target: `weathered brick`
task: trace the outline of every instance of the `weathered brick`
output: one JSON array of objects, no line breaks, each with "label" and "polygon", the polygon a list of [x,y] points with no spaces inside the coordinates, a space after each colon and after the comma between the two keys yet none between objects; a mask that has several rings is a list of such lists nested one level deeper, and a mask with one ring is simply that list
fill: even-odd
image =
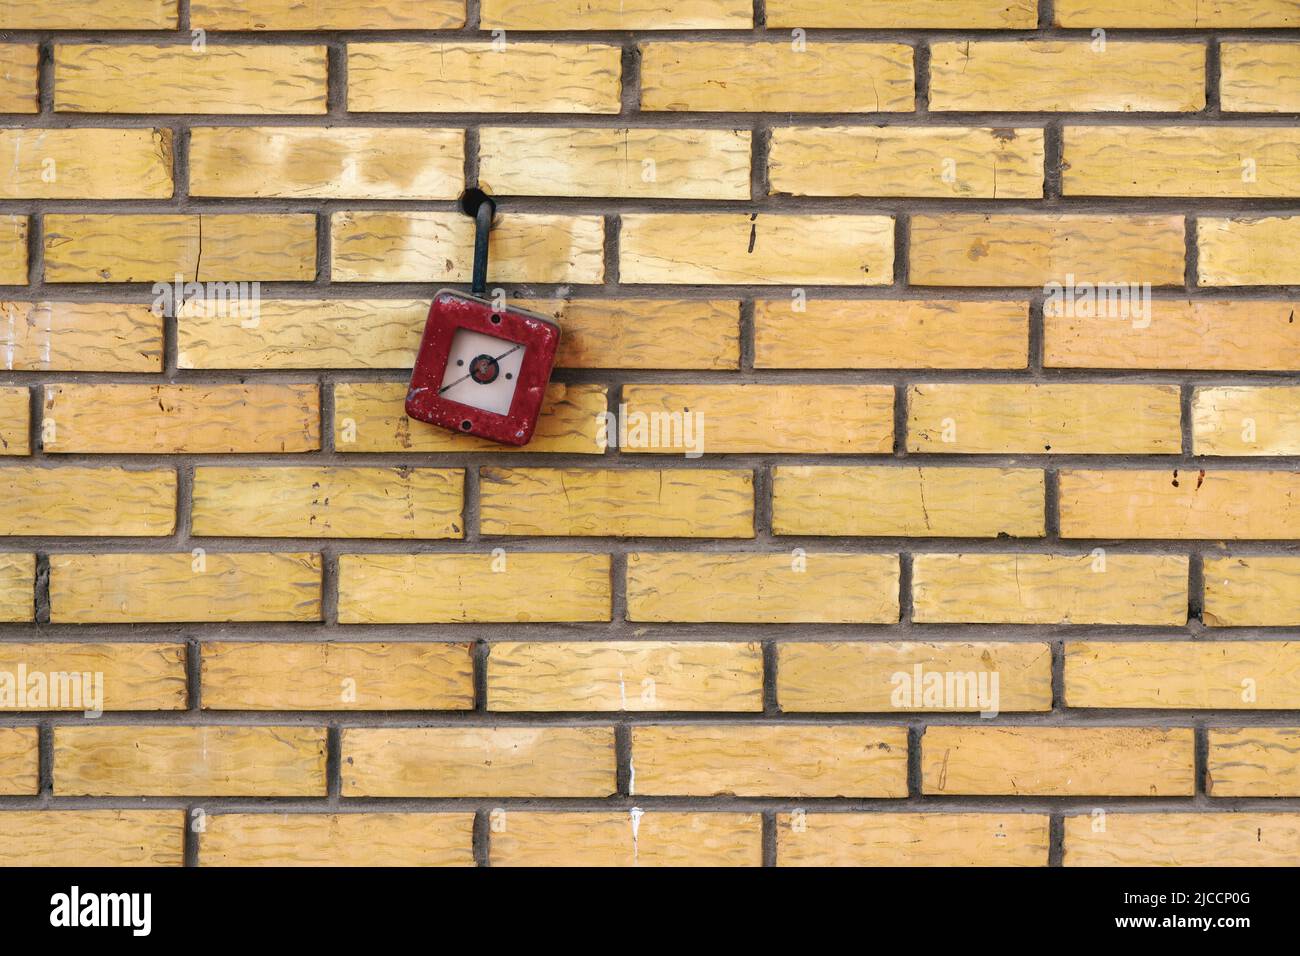
[{"label": "weathered brick", "polygon": [[359,4],[351,0],[313,0],[309,4],[296,0],[193,0],[190,15],[192,25],[205,29],[231,31],[387,30],[412,29],[435,30],[465,26],[465,0],[390,0],[382,4]]},{"label": "weathered brick", "polygon": [[1300,537],[1300,472],[1270,471],[1137,470],[1063,470],[1060,475],[1060,510],[1061,536],[1069,538],[1234,539],[1248,538],[1279,539]]},{"label": "weathered brick", "polygon": [[1053,282],[1148,282],[1154,285],[1184,284],[1185,231],[1183,216],[1143,216],[1100,214],[1037,215],[926,214],[911,217],[910,264],[911,282],[920,285],[949,286],[1043,286]]},{"label": "weathered brick", "polygon": [[950,369],[980,368],[1023,369],[1027,364],[1028,332],[1028,303],[1024,301],[856,301],[774,299],[755,302],[755,368],[917,368]]},{"label": "weathered brick", "polygon": [[0,285],[25,285],[28,280],[28,236],[29,222],[27,216],[9,215],[0,215]]},{"label": "weathered brick", "polygon": [[1180,388],[1174,385],[1077,384],[921,384],[908,387],[908,452],[987,454],[1177,454],[1181,451]]},{"label": "weathered brick", "polygon": [[635,726],[632,730],[632,761],[636,773],[630,789],[635,795],[666,796],[715,796],[719,795],[807,797],[906,797],[908,748],[906,728],[796,725],[747,725],[713,726],[692,724],[684,725]]},{"label": "weathered brick", "polygon": [[1220,107],[1227,112],[1255,113],[1294,112],[1300,109],[1300,46],[1293,43],[1271,43],[1240,41],[1225,41],[1220,44]]},{"label": "weathered brick", "polygon": [[564,0],[482,0],[481,28],[488,29],[533,30],[645,30],[692,29],[747,29],[753,25],[753,6],[746,0],[675,0],[667,5],[660,0],[588,0],[579,8]]},{"label": "weathered brick", "polygon": [[735,301],[683,299],[548,300],[523,301],[522,307],[554,316],[563,329],[556,362],[559,367],[626,369],[736,369],[739,365],[739,305]]},{"label": "weathered brick", "polygon": [[349,112],[451,112],[618,113],[621,105],[621,48],[612,44],[508,42],[501,50],[489,42],[418,42],[348,43],[347,52]]},{"label": "weathered brick", "polygon": [[[649,384],[623,386],[622,396],[629,441],[623,451],[680,454],[688,431],[695,442],[691,450],[707,454],[760,453],[878,454],[893,451],[894,388],[888,385],[695,385]],[[642,424],[645,428],[644,444],[635,430]]]},{"label": "weathered brick", "polygon": [[[182,710],[187,707],[186,649],[183,643],[7,643],[0,644],[0,674],[7,674],[14,683],[3,693],[5,681],[0,679],[0,711],[107,711]],[[36,686],[41,698],[34,699],[30,677],[41,674],[45,682]],[[17,675],[26,672],[27,682]]]},{"label": "weathered brick", "polygon": [[9,158],[8,179],[0,184],[0,199],[36,198],[47,199],[167,199],[173,196],[172,167],[173,135],[171,129],[0,129],[0,153]]},{"label": "weathered brick", "polygon": [[0,795],[35,795],[38,791],[38,735],[36,727],[0,727]]},{"label": "weathered brick", "polygon": [[35,555],[30,553],[16,553],[0,552],[0,622],[29,622],[35,619],[34,586],[36,570]]},{"label": "weathered brick", "polygon": [[527,727],[345,728],[342,735],[343,795],[381,797],[415,796],[434,797],[476,796],[515,797],[606,797],[615,791],[615,745],[612,727],[531,726]]},{"label": "weathered brick", "polygon": [[1198,271],[1197,282],[1199,286],[1242,286],[1300,284],[1300,268],[1289,251],[1300,239],[1300,216],[1294,217],[1233,218],[1202,217],[1197,219]]},{"label": "weathered brick", "polygon": [[870,29],[918,28],[929,29],[1028,29],[1038,25],[1037,4],[1031,0],[875,0],[867,4],[847,4],[834,0],[767,0],[767,26],[775,27]]},{"label": "weathered brick", "polygon": [[1204,560],[1204,622],[1211,626],[1235,627],[1242,626],[1287,626],[1300,625],[1300,590],[1295,586],[1300,577],[1300,556],[1233,555],[1221,557],[1207,556]]},{"label": "weathered brick", "polygon": [[177,25],[177,0],[8,0],[0,14],[0,29],[40,30],[53,29],[94,30],[129,30],[174,29]]},{"label": "weathered brick", "polygon": [[609,621],[611,612],[610,563],[609,555],[504,551],[500,554],[340,555],[339,623],[429,623]]},{"label": "weathered brick", "polygon": [[199,866],[345,866],[356,867],[397,866],[471,866],[474,862],[472,844],[474,813],[444,812],[383,813],[367,812],[359,813],[210,813],[199,841]]},{"label": "weathered brick", "polygon": [[1043,197],[1044,141],[1042,129],[967,129],[955,127],[781,127],[773,130],[770,151],[770,193],[806,196],[863,196],[992,199],[1035,199]]},{"label": "weathered brick", "polygon": [[0,470],[0,499],[7,503],[0,511],[0,535],[160,536],[170,534],[175,528],[177,479],[175,469],[147,470],[108,468],[18,466]]},{"label": "weathered brick", "polygon": [[318,386],[265,384],[241,385],[61,384],[43,386],[43,449],[49,453],[140,453],[145,454],[259,452],[306,452],[320,449],[320,414]]},{"label": "weathered brick", "polygon": [[33,114],[39,112],[38,89],[38,69],[39,51],[35,44],[0,43],[0,113],[14,113]]},{"label": "weathered brick", "polygon": [[689,469],[642,469],[504,468],[484,466],[480,470],[480,530],[483,535],[622,536],[753,538],[753,475],[749,470]]},{"label": "weathered brick", "polygon": [[470,649],[466,644],[426,643],[203,643],[201,664],[202,706],[210,710],[466,710],[473,706],[474,698]]},{"label": "weathered brick", "polygon": [[54,44],[54,109],[59,112],[109,113],[279,114],[325,114],[327,101],[327,53],[325,45],[205,45],[198,51],[188,41],[183,44]]},{"label": "weathered brick", "polygon": [[1300,646],[1285,642],[1243,641],[1086,642],[1068,643],[1065,650],[1065,695],[1068,706],[1090,708],[1159,708],[1227,710],[1300,708]]},{"label": "weathered brick", "polygon": [[747,130],[486,127],[480,130],[479,186],[490,192],[505,195],[742,200],[750,199],[751,133]]},{"label": "weathered brick", "polygon": [[203,548],[189,552],[166,554],[58,554],[51,556],[50,600],[52,622],[62,624],[229,621],[320,621],[321,559],[315,553],[207,553]]},{"label": "weathered brick", "polygon": [[1206,46],[1202,43],[1143,42],[1032,40],[994,41],[964,40],[930,43],[930,109],[937,111],[1125,111],[1194,112],[1205,107]]},{"label": "weathered brick", "polygon": [[459,469],[415,468],[265,467],[254,468],[200,467],[195,470],[192,513],[194,535],[269,537],[361,537],[418,539],[463,537],[462,500],[463,472]]},{"label": "weathered brick", "polygon": [[1247,812],[1145,813],[1107,812],[1101,825],[1095,816],[1067,816],[1065,820],[1063,864],[1067,866],[1193,866],[1211,867],[1242,866],[1294,866],[1300,863],[1300,814]]},{"label": "weathered brick", "polygon": [[1039,470],[971,467],[907,467],[883,466],[779,466],[773,470],[772,530],[777,535],[825,535],[991,537],[1002,535],[1037,538],[1045,533],[1045,490],[1043,473]]},{"label": "weathered brick", "polygon": [[1056,0],[1055,20],[1058,25],[1069,27],[1144,28],[1252,28],[1289,27],[1300,25],[1300,19],[1293,4],[1286,0],[1215,0],[1209,3],[1201,3],[1196,0]]},{"label": "weathered brick", "polygon": [[899,558],[892,554],[685,553],[639,552],[627,556],[627,618],[639,622],[827,623],[897,623],[899,615],[898,590]]},{"label": "weathered brick", "polygon": [[182,865],[185,836],[185,812],[179,809],[151,810],[42,810],[0,811],[0,866],[85,867],[178,867]]},{"label": "weathered brick", "polygon": [[[1048,711],[1052,706],[1051,649],[1043,643],[783,642],[778,646],[777,695],[782,712],[867,712],[920,711],[980,712]],[[931,675],[938,675],[937,694],[930,681]],[[980,692],[980,673],[997,677],[986,676]],[[954,689],[950,696],[943,691],[948,685]]]},{"label": "weathered brick", "polygon": [[295,280],[304,282],[315,277],[316,218],[309,214],[146,214],[140,215],[56,214],[45,216],[45,280],[51,282],[174,282],[179,275],[189,280],[246,281]]},{"label": "weathered brick", "polygon": [[195,127],[190,134],[190,194],[197,196],[282,198],[359,199],[451,199],[463,190],[464,133],[455,129],[256,127]]},{"label": "weathered brick", "polygon": [[456,433],[409,418],[404,411],[408,385],[404,382],[375,382],[371,383],[339,383],[334,386],[335,409],[334,444],[337,451],[364,453],[389,452],[523,452],[600,454],[606,449],[598,427],[609,403],[604,385],[549,383],[536,430],[529,444],[520,448],[508,447],[483,439]]},{"label": "weathered brick", "polygon": [[[338,212],[331,217],[333,281],[400,282],[466,282],[471,279],[474,221],[459,212]],[[600,216],[514,214],[504,217],[491,229],[489,258],[494,282],[598,283],[603,281],[604,222]]]},{"label": "weathered brick", "polygon": [[626,283],[679,284],[754,284],[881,285],[893,282],[894,220],[888,216],[854,215],[749,215],[730,213],[640,213],[623,215],[620,237],[620,281]]},{"label": "weathered brick", "polygon": [[1192,409],[1193,447],[1195,455],[1257,456],[1300,455],[1300,387],[1275,387],[1223,386],[1219,387],[1199,387],[1194,390]]},{"label": "weathered brick", "polygon": [[[641,107],[642,111],[805,112],[908,112],[914,108],[913,48],[899,43],[809,42],[803,50],[795,50],[788,41],[754,42],[655,41],[641,44]],[[727,79],[723,83],[716,79],[723,64]]]},{"label": "weathered brick", "polygon": [[61,796],[242,796],[323,797],[326,793],[326,729],[296,726],[135,726],[56,726],[54,733],[54,793]]},{"label": "weathered brick", "polygon": [[0,387],[0,456],[22,456],[31,454],[29,435],[30,431],[30,417],[31,391],[25,387]]},{"label": "weathered brick", "polygon": [[625,812],[569,812],[493,811],[490,858],[492,866],[675,866],[761,866],[762,857],[762,815],[755,813],[644,811],[636,808]]},{"label": "weathered brick", "polygon": [[487,669],[487,709],[494,711],[759,711],[763,710],[763,654],[759,644],[684,641],[588,642],[549,642],[497,643],[490,646]]},{"label": "weathered brick", "polygon": [[162,315],[154,313],[148,305],[132,304],[73,302],[26,302],[0,301],[0,358],[6,371],[78,371],[157,372],[162,370]]},{"label": "weathered brick", "polygon": [[1188,557],[1180,555],[1103,554],[1079,555],[1031,554],[920,554],[914,558],[913,579],[914,621],[921,623],[1184,625],[1187,618]]},{"label": "weathered brick", "polygon": [[1210,729],[1208,733],[1208,751],[1206,771],[1206,791],[1212,797],[1292,797],[1300,795],[1300,730],[1257,727],[1236,729]]},{"label": "weathered brick", "polygon": [[1049,818],[1041,814],[1015,813],[799,813],[777,814],[777,865],[785,866],[1045,866],[1048,862]]},{"label": "weathered brick", "polygon": [[1193,730],[1189,728],[1164,729],[1133,727],[1016,727],[929,726],[921,738],[922,793],[931,795],[1108,796],[1191,796],[1194,788]]}]

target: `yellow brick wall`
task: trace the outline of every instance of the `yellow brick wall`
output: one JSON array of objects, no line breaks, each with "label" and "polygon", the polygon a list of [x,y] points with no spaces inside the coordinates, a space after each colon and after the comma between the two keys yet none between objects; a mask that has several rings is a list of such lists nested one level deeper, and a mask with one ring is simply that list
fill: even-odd
[{"label": "yellow brick wall", "polygon": [[[0,592],[0,865],[1297,865],[1300,860],[1300,337],[1300,122],[1300,15],[1293,0],[583,0],[7,0],[0,12]],[[457,200],[475,186],[499,198],[489,279],[512,302],[556,317],[564,336],[534,442],[517,451],[406,418],[404,389],[433,291],[470,280],[473,227]],[[700,424],[650,446],[605,425],[602,414]]]}]

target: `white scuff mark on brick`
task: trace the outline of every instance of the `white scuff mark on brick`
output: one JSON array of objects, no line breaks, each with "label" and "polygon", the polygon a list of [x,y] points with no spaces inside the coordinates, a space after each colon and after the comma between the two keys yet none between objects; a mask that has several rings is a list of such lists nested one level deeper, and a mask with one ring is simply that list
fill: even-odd
[{"label": "white scuff mark on brick", "polygon": [[629,810],[629,818],[631,826],[632,836],[633,859],[634,863],[638,861],[639,855],[639,828],[641,820],[645,812],[642,808],[634,807]]},{"label": "white scuff mark on brick", "polygon": [[623,672],[619,670],[619,683],[621,710],[627,711],[627,703],[625,683]]},{"label": "white scuff mark on brick", "polygon": [[635,792],[635,768],[634,761],[630,756],[629,761],[629,795],[633,795]]},{"label": "white scuff mark on brick", "polygon": [[8,325],[7,334],[5,342],[5,366],[6,370],[12,371],[15,357],[15,314],[12,305],[7,310]]}]

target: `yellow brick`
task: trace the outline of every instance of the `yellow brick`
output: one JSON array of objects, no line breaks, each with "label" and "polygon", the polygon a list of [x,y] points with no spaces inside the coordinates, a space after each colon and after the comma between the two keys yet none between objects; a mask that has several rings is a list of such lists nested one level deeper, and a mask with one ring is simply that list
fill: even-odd
[{"label": "yellow brick", "polygon": [[1268,387],[1225,386],[1194,389],[1192,416],[1195,455],[1259,456],[1300,454],[1300,387]]},{"label": "yellow brick", "polygon": [[223,710],[464,710],[473,707],[474,697],[470,649],[466,644],[424,643],[222,643],[202,644],[202,702],[204,709]]},{"label": "yellow brick", "polygon": [[753,538],[753,474],[747,470],[691,469],[643,469],[639,470],[482,467],[480,471],[480,530],[483,535],[554,535]]},{"label": "yellow brick", "polygon": [[173,533],[176,515],[176,474],[174,470],[129,470],[122,468],[95,468],[73,467],[43,468],[24,466],[0,469],[0,499],[7,503],[0,511],[0,535],[162,536]]},{"label": "yellow brick", "polygon": [[1120,727],[930,727],[926,728],[921,739],[922,792],[931,795],[1102,796],[1191,796],[1193,792],[1193,730]]},{"label": "yellow brick", "polygon": [[1300,626],[1300,591],[1295,584],[1300,578],[1300,557],[1291,556],[1235,555],[1222,557],[1207,557],[1204,562],[1205,623],[1211,626],[1235,627],[1242,626]]},{"label": "yellow brick", "polygon": [[481,29],[542,30],[568,31],[594,30],[747,29],[753,25],[753,5],[745,0],[674,0],[669,5],[657,0],[588,0],[578,7],[568,0],[482,0]]},{"label": "yellow brick", "polygon": [[51,453],[149,453],[306,452],[320,449],[318,385],[228,385],[66,384],[43,387],[43,449]]},{"label": "yellow brick", "polygon": [[909,416],[907,447],[909,452],[999,454],[1177,454],[1181,451],[1180,390],[1176,385],[1087,384],[924,384],[911,386],[907,391]]},{"label": "yellow brick", "polygon": [[398,866],[473,866],[473,813],[366,813],[218,813],[207,816],[207,825],[200,838],[199,864],[203,866],[288,866],[292,867],[345,866],[353,867]]},{"label": "yellow brick", "polygon": [[606,797],[615,790],[615,742],[612,727],[530,727],[504,728],[459,727],[391,729],[345,728],[342,741],[343,795],[381,797],[415,796],[434,797],[477,796],[512,797]]},{"label": "yellow brick", "polygon": [[563,329],[556,364],[560,367],[654,369],[736,369],[739,365],[739,307],[736,301],[623,299],[615,300],[550,300],[523,301],[521,307],[554,316]]},{"label": "yellow brick", "polygon": [[479,186],[492,193],[506,195],[745,200],[750,198],[751,133],[747,130],[732,130],[494,127],[480,130]]},{"label": "yellow brick", "polygon": [[777,815],[777,864],[783,866],[1045,866],[1048,860],[1049,818],[1041,814],[1009,813],[800,813]]},{"label": "yellow brick", "polygon": [[871,29],[910,28],[941,29],[1029,29],[1038,25],[1037,4],[1032,0],[874,0],[866,4],[847,4],[834,0],[767,0],[767,27]]},{"label": "yellow brick", "polygon": [[125,44],[103,45],[59,43],[54,46],[54,109],[59,112],[115,113],[282,114],[324,114],[327,106],[327,52],[325,46],[207,45],[197,52],[187,40],[184,44]]},{"label": "yellow brick", "polygon": [[434,30],[465,26],[465,0],[390,0],[382,4],[359,4],[352,0],[313,0],[309,4],[297,0],[192,0],[191,23],[196,27],[211,30],[243,31],[384,30],[419,29]]},{"label": "yellow brick", "polygon": [[1221,67],[1220,90],[1221,109],[1228,112],[1270,113],[1300,111],[1300,46],[1293,43],[1272,43],[1225,41],[1220,46]]},{"label": "yellow brick", "polygon": [[175,282],[178,275],[189,281],[227,281],[311,280],[316,274],[315,218],[312,214],[160,215],[89,215],[69,214],[45,216],[45,280],[51,282]]},{"label": "yellow brick", "polygon": [[913,48],[895,43],[810,42],[799,51],[788,41],[753,43],[682,41],[641,43],[641,110],[648,111],[777,112],[908,112],[914,108]]},{"label": "yellow brick", "polygon": [[174,29],[177,25],[177,0],[8,0],[0,14],[0,29],[40,30],[45,29],[99,30],[123,30]]},{"label": "yellow brick", "polygon": [[0,387],[0,456],[14,456],[29,455],[31,451],[29,438],[30,428],[30,404],[31,392],[27,387]]},{"label": "yellow brick", "polygon": [[621,107],[621,48],[611,44],[561,43],[526,43],[511,41],[499,50],[490,42],[428,42],[348,43],[348,110],[352,112],[439,112],[618,113]]},{"label": "yellow brick", "polygon": [[1011,536],[1038,537],[1045,533],[1045,492],[1043,472],[1033,469],[909,467],[885,466],[782,466],[774,469],[772,526],[774,534],[827,535],[977,537]]},{"label": "yellow brick", "polygon": [[747,553],[631,553],[627,559],[627,620],[649,622],[823,623],[897,623],[899,616],[898,592],[899,560],[892,554],[821,554],[793,555],[784,552],[773,554]]},{"label": "yellow brick", "polygon": [[27,216],[0,215],[0,285],[26,285],[28,280],[28,220]]},{"label": "yellow brick", "polygon": [[773,130],[770,163],[770,193],[806,196],[864,196],[954,198],[1035,199],[1043,195],[1044,141],[1042,129],[967,129],[952,127],[915,128],[901,127],[781,127]]},{"label": "yellow brick", "polygon": [[500,643],[491,645],[487,677],[488,710],[498,711],[762,711],[763,707],[763,663],[761,646],[753,643],[639,641],[635,642],[556,642]]},{"label": "yellow brick", "polygon": [[0,199],[37,198],[167,199],[172,197],[172,131],[168,129],[0,129],[0,153],[9,159],[8,179],[0,185]]},{"label": "yellow brick", "polygon": [[[343,212],[331,216],[332,252],[332,274],[334,281],[400,282],[467,282],[471,279],[474,221],[459,212]],[[514,214],[501,218],[491,231],[489,259],[494,282],[597,283],[603,281],[604,222],[601,216]]]},{"label": "yellow brick", "polygon": [[[0,711],[105,711],[182,710],[187,707],[186,651],[184,643],[8,643],[0,644],[0,673],[7,674],[13,683],[0,696]],[[39,673],[44,683],[34,686],[30,679]],[[7,681],[0,678],[0,692]],[[25,672],[28,680],[18,676]]]},{"label": "yellow brick", "polygon": [[1300,707],[1300,645],[1283,642],[1246,641],[1162,642],[1082,642],[1066,644],[1065,669],[1065,693],[1068,706],[1091,708],[1161,708],[1229,710],[1246,709],[1279,709]]},{"label": "yellow brick", "polygon": [[453,432],[411,419],[406,414],[404,405],[408,387],[405,382],[371,382],[335,384],[335,448],[342,452],[540,452],[586,454],[601,454],[606,446],[599,434],[600,415],[606,412],[608,402],[604,385],[549,383],[536,431],[528,446],[516,448]]},{"label": "yellow brick", "polygon": [[795,308],[791,299],[755,302],[755,368],[920,368],[943,369],[988,368],[1023,369],[1027,364],[1028,330],[1028,303],[1023,301],[904,301],[810,300]]},{"label": "yellow brick", "polygon": [[1045,363],[1048,367],[1241,370],[1300,370],[1300,324],[1293,321],[1297,303],[1286,301],[1191,301],[1185,300],[1152,300],[1150,316],[1121,322],[1107,315],[1086,318],[1045,313]]},{"label": "yellow brick", "polygon": [[200,467],[195,471],[192,515],[194,535],[270,537],[362,537],[418,539],[463,537],[462,502],[463,471],[459,469],[298,467],[230,468]]},{"label": "yellow brick", "polygon": [[1064,285],[1070,282],[1148,282],[1154,285],[1182,285],[1184,281],[1185,232],[1183,216],[1140,216],[1100,214],[1052,215],[915,215],[911,221],[910,274],[913,284],[943,286],[1042,286],[1054,282]]},{"label": "yellow brick", "polygon": [[348,199],[453,199],[463,190],[463,134],[461,130],[274,127],[197,127],[190,134],[190,193],[195,196]]},{"label": "yellow brick", "polygon": [[35,795],[38,791],[38,735],[35,727],[0,727],[0,795]]},{"label": "yellow brick", "polygon": [[367,555],[349,554],[340,555],[339,620],[343,624],[409,623],[609,621],[611,612],[610,563],[609,555],[509,552],[502,555],[478,554]]},{"label": "yellow brick", "polygon": [[1295,866],[1300,863],[1300,814],[1286,813],[1232,812],[1141,813],[1117,812],[1105,814],[1105,829],[1098,829],[1091,815],[1065,817],[1063,865],[1071,866],[1190,866],[1213,867],[1240,866]]},{"label": "yellow brick", "polygon": [[38,91],[38,47],[34,44],[18,44],[6,43],[0,45],[0,113],[16,113],[33,114],[39,112]]},{"label": "yellow brick", "polygon": [[0,622],[31,622],[34,618],[34,608],[35,555],[28,553],[0,553]]},{"label": "yellow brick", "polygon": [[1184,625],[1187,617],[1188,558],[1181,555],[1076,554],[1074,555],[1034,554],[923,554],[915,556],[913,572],[914,620],[918,623]]},{"label": "yellow brick", "polygon": [[65,302],[26,302],[0,301],[0,357],[6,370],[27,371],[82,371],[157,372],[162,370],[162,316],[153,312],[148,304]]},{"label": "yellow brick", "polygon": [[169,554],[64,554],[51,556],[51,621],[62,624],[230,621],[320,621],[321,561],[315,553],[186,553]]},{"label": "yellow brick", "polygon": [[87,867],[178,867],[182,865],[186,823],[184,810],[42,810],[0,812],[0,866]]},{"label": "yellow brick", "polygon": [[1280,128],[1259,129],[1239,126],[1192,127],[1072,126],[1064,129],[1064,157],[1062,190],[1065,195],[1227,197],[1231,198],[1300,197],[1300,176],[1296,175],[1292,158],[1300,148],[1300,130]]},{"label": "yellow brick", "polygon": [[887,285],[893,281],[894,221],[890,216],[848,215],[748,215],[732,213],[673,214],[675,213],[623,214],[620,238],[620,279],[623,283],[686,284],[748,284]]},{"label": "yellow brick", "polygon": [[493,817],[503,828],[491,833],[491,865],[496,866],[575,866],[584,867],[639,866],[761,866],[762,857],[762,819],[759,813],[643,811],[635,809],[624,812],[497,812]]},{"label": "yellow brick", "polygon": [[136,726],[56,726],[54,733],[54,792],[60,796],[146,796],[157,795],[191,797],[242,796],[325,797],[326,732],[323,728],[278,726]]},{"label": "yellow brick", "polygon": [[1207,793],[1213,797],[1283,797],[1300,795],[1300,730],[1253,727],[1238,729],[1210,729],[1209,734],[1206,785]]},{"label": "yellow brick", "polygon": [[[892,711],[1005,712],[1050,710],[1052,705],[1051,649],[1045,643],[980,643],[848,642],[826,643],[781,642],[777,670],[777,697],[783,712],[888,712]],[[931,675],[939,675],[938,695],[930,685]],[[952,686],[952,693],[944,694],[944,687]]]},{"label": "yellow brick", "polygon": [[907,796],[908,741],[906,728],[793,725],[751,725],[714,726],[696,725],[635,726],[632,731],[633,794],[674,796],[895,797]]},{"label": "yellow brick", "polygon": [[[735,453],[768,453],[876,454],[892,452],[894,389],[888,385],[651,385],[624,385],[622,395],[628,444],[622,450],[681,454],[688,421],[696,423],[690,428],[695,450],[710,454]],[[637,432],[644,426],[645,443]]]},{"label": "yellow brick", "polygon": [[1197,0],[1158,0],[1154,2],[1136,3],[1131,0],[1056,0],[1056,24],[1067,27],[1146,28],[1193,28],[1200,29],[1217,27],[1244,28],[1293,27],[1300,24],[1295,7],[1289,0],[1212,0],[1208,3]]},{"label": "yellow brick", "polygon": [[1043,40],[975,41],[932,42],[930,72],[930,108],[935,111],[1125,111],[1190,112],[1204,109],[1206,48],[1203,43],[1107,42],[1098,50],[1091,40]]},{"label": "yellow brick", "polygon": [[1289,253],[1289,248],[1300,241],[1300,217],[1268,217],[1264,218],[1199,218],[1197,222],[1197,241],[1199,252],[1197,284],[1201,286],[1236,286],[1300,284],[1300,268]]},{"label": "yellow brick", "polygon": [[1169,539],[1200,538],[1243,538],[1282,539],[1300,537],[1300,472],[1268,471],[1222,471],[1208,474],[1200,470],[1165,470],[1061,471],[1060,478],[1061,536],[1069,538],[1108,538],[1115,537]]}]

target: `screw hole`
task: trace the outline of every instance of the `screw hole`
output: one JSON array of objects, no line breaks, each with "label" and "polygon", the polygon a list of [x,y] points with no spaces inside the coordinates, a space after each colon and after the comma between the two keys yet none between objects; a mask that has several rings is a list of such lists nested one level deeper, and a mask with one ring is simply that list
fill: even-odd
[{"label": "screw hole", "polygon": [[472,426],[472,422],[469,420],[463,420],[460,424],[461,430],[466,431],[470,430]]},{"label": "screw hole", "polygon": [[490,317],[493,324],[500,324],[501,318],[499,314],[494,314]]}]

